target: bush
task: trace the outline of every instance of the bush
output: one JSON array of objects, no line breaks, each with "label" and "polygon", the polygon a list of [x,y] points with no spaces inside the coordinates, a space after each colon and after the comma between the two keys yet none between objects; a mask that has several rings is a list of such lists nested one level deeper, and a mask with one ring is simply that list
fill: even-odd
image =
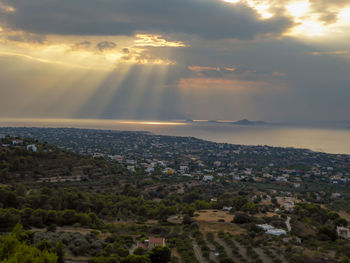
[{"label": "bush", "polygon": [[237,224],[241,224],[250,223],[251,221],[251,220],[250,216],[249,216],[245,214],[239,213],[241,214],[236,214],[232,222]]}]

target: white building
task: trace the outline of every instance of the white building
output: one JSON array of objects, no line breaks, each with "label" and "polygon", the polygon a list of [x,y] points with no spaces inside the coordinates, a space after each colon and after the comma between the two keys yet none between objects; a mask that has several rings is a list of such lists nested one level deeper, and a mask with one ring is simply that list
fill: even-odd
[{"label": "white building", "polygon": [[132,172],[133,172],[137,171],[135,170],[135,166],[129,165],[131,166],[127,166],[127,169]]},{"label": "white building", "polygon": [[29,151],[37,152],[37,148],[35,144],[30,144],[32,145],[27,145],[26,149]]},{"label": "white building", "polygon": [[187,171],[189,169],[187,165],[180,165],[180,170],[183,171]]},{"label": "white building", "polygon": [[154,172],[154,168],[152,167],[148,167],[144,170],[148,173],[150,173]]},{"label": "white building", "polygon": [[18,139],[14,139],[16,140],[12,140],[12,145],[22,145],[23,143],[23,141]]},{"label": "white building", "polygon": [[346,239],[350,239],[350,230],[349,228],[341,227],[337,227],[337,232],[338,236],[339,236]]},{"label": "white building", "polygon": [[257,226],[263,229],[266,233],[267,234],[268,234],[276,236],[286,235],[287,234],[285,230],[281,229],[277,229],[274,227],[268,224],[258,224]]},{"label": "white building", "polygon": [[232,205],[231,207],[227,207],[225,205],[222,209],[223,211],[227,211],[229,212],[233,209]]},{"label": "white building", "polygon": [[204,182],[209,181],[213,181],[214,177],[210,175],[205,176],[203,177],[203,181],[206,181]]}]

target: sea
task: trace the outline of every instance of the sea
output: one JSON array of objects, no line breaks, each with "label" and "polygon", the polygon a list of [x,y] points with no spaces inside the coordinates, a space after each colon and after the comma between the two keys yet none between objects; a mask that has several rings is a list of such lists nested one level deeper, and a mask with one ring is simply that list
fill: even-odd
[{"label": "sea", "polygon": [[131,131],[147,131],[157,135],[188,136],[216,142],[246,145],[264,145],[280,147],[288,147],[309,149],[315,151],[336,154],[350,154],[350,130],[346,125],[330,127],[310,126],[280,124],[268,125],[235,125],[230,122],[221,122],[200,120],[194,121],[144,121],[122,120],[71,119],[24,119],[2,118],[0,121],[0,127],[43,127],[66,128],[77,128],[100,129]]}]

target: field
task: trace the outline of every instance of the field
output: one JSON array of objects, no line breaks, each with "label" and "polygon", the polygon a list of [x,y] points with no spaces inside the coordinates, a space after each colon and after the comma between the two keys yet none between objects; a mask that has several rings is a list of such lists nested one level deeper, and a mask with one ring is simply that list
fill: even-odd
[{"label": "field", "polygon": [[199,225],[200,229],[203,234],[207,232],[215,232],[222,231],[229,232],[236,235],[241,233],[245,231],[237,225],[230,222],[234,219],[234,215],[229,213],[230,212],[219,210],[202,210],[195,213],[194,219]]}]

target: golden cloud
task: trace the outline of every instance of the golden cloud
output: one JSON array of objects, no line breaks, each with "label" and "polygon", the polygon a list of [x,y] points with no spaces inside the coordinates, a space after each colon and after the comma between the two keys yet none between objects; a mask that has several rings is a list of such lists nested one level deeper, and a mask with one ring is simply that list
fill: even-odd
[{"label": "golden cloud", "polygon": [[179,82],[178,87],[182,89],[187,89],[218,90],[228,89],[235,93],[263,92],[267,90],[279,90],[285,86],[279,82],[267,81],[263,80],[259,81],[255,81],[232,79],[228,79],[206,78],[181,78]]},{"label": "golden cloud", "polygon": [[15,8],[9,5],[3,4],[5,3],[0,2],[0,12],[5,12],[9,13],[17,11],[16,10]]},{"label": "golden cloud", "polygon": [[216,67],[202,66],[188,66],[188,69],[195,72],[206,71],[220,71],[220,67]]},{"label": "golden cloud", "polygon": [[186,46],[183,42],[179,41],[169,41],[165,39],[162,35],[144,34],[137,34],[136,36],[135,45],[138,46],[147,47],[145,46],[156,47],[186,47]]}]

